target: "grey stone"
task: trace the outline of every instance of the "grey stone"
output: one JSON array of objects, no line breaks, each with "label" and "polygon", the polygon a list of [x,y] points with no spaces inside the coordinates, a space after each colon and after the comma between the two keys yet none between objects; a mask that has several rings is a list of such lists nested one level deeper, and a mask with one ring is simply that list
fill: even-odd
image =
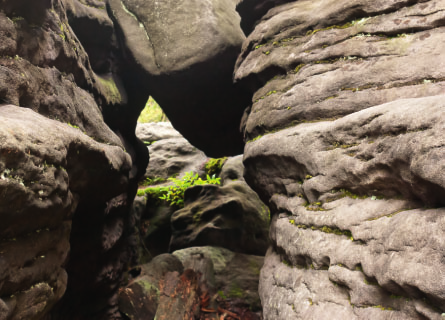
[{"label": "grey stone", "polygon": [[244,302],[250,306],[252,311],[261,310],[261,305],[258,293],[258,282],[259,274],[264,262],[264,257],[260,256],[241,254],[219,247],[204,246],[206,247],[195,247],[178,250],[172,253],[176,256],[186,265],[188,261],[196,259],[196,256],[202,256],[206,259],[211,259],[214,272],[214,290],[223,296],[229,299],[237,299],[241,298]]},{"label": "grey stone", "polygon": [[185,138],[178,137],[174,138],[164,139],[153,143],[148,148],[151,155],[150,160],[145,176],[152,179],[157,178],[167,179],[172,176],[180,178],[187,172],[191,171],[202,175],[204,174],[205,164],[209,158],[204,153],[189,143]]},{"label": "grey stone", "polygon": [[249,100],[242,89],[232,83],[233,67],[245,37],[239,25],[240,17],[235,10],[236,2],[232,0],[179,1],[171,2],[165,1],[119,0],[109,0],[111,11],[116,23],[122,29],[123,35],[122,41],[128,53],[128,57],[135,65],[134,76],[140,79],[140,85],[145,87],[161,106],[169,119],[188,141],[212,157],[218,157],[242,153],[242,137],[239,131],[239,124],[243,111]]},{"label": "grey stone", "polygon": [[185,207],[173,213],[171,220],[172,228],[172,236],[170,244],[170,250],[176,250],[193,246],[201,246],[206,245],[221,246],[237,252],[260,255],[264,254],[268,245],[268,233],[269,211],[254,192],[243,181],[236,181],[221,187],[216,185],[199,185],[188,188],[185,192]]},{"label": "grey stone", "polygon": [[328,314],[330,319],[440,319],[445,310],[444,255],[444,218],[445,180],[443,168],[444,69],[441,65],[443,29],[443,1],[392,1],[372,2],[359,0],[320,2],[295,1],[273,7],[263,16],[245,42],[237,63],[235,78],[252,89],[252,105],[246,109],[243,126],[246,143],[244,155],[245,179],[270,208],[273,217],[270,234],[273,245],[266,257],[260,280],[260,291],[265,319],[324,319]]},{"label": "grey stone", "polygon": [[[396,10],[404,1],[387,1],[380,3],[361,1],[353,1],[344,6],[338,1],[333,1],[329,6],[312,4],[318,8],[315,16],[309,12],[314,9],[305,2],[298,1],[272,9],[246,41],[237,63],[235,78],[239,81],[245,81],[256,90],[252,100],[253,104],[245,128],[245,136],[248,141],[259,135],[301,123],[335,119],[360,110],[397,99],[435,95],[443,93],[443,74],[437,66],[437,56],[444,51],[440,48],[442,33],[441,28],[435,28],[443,18],[443,11],[435,11],[444,5],[441,1],[422,3]],[[353,13],[358,7],[371,15],[357,20]],[[385,15],[378,14],[384,10],[391,10]],[[406,30],[420,30],[411,34]]]},{"label": "grey stone", "polygon": [[[418,313],[438,315],[433,307],[425,307],[428,312],[417,310],[416,304],[427,298],[436,308],[443,309],[445,300],[443,278],[438,271],[443,269],[443,225],[445,217],[443,209],[424,209],[425,205],[435,207],[443,205],[445,187],[442,170],[442,122],[445,99],[441,95],[424,98],[400,100],[358,112],[333,122],[302,125],[265,136],[247,145],[245,155],[246,179],[270,200],[277,213],[288,213],[289,217],[281,216],[271,228],[271,237],[285,260],[291,265],[319,270],[328,269],[329,280],[337,282],[346,288],[351,300],[350,308],[360,310],[360,317],[364,317],[362,307],[377,306],[398,311],[396,318],[416,318]],[[295,176],[287,175],[286,182],[279,176],[284,167]],[[379,286],[363,286],[363,275]],[[302,183],[299,189],[288,191],[286,185]],[[274,162],[252,159],[267,159],[268,155],[273,155]],[[272,293],[268,285],[263,293],[267,296]],[[339,271],[339,266],[358,272]],[[266,315],[273,311],[265,305]],[[410,302],[398,303],[404,298]],[[340,140],[346,147],[336,144]],[[388,295],[398,296],[391,300]],[[248,165],[255,162],[255,167]]]},{"label": "grey stone", "polygon": [[243,155],[239,155],[234,157],[229,157],[223,166],[220,174],[221,182],[224,185],[233,181],[244,181],[244,176],[243,178],[244,170],[243,159]]},{"label": "grey stone", "polygon": [[31,110],[11,105],[2,105],[0,109],[0,136],[2,157],[0,163],[0,215],[2,220],[0,235],[3,240],[0,243],[1,260],[0,267],[0,297],[16,296],[11,319],[27,318],[36,319],[46,314],[63,295],[67,285],[66,260],[70,247],[71,218],[77,206],[79,199],[87,196],[102,199],[115,196],[124,191],[128,184],[127,176],[130,169],[131,158],[124,151],[122,146],[105,145],[95,141],[79,130],[57,121],[48,119]]},{"label": "grey stone", "polygon": [[146,143],[153,143],[162,140],[172,138],[179,138],[183,136],[176,130],[175,130],[170,122],[153,122],[151,123],[138,123],[136,127],[136,136],[141,140]]},{"label": "grey stone", "polygon": [[119,310],[132,320],[154,319],[159,305],[161,292],[161,283],[167,273],[174,272],[182,273],[184,269],[178,258],[173,255],[167,254],[163,254],[155,257],[150,263],[141,266],[141,274],[130,282],[125,288],[122,288],[119,294]]}]

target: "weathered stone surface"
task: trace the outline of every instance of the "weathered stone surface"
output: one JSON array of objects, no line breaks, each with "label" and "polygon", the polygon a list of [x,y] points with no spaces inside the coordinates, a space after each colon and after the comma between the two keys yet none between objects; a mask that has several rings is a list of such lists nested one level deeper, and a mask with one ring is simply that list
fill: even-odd
[{"label": "weathered stone surface", "polygon": [[150,163],[144,176],[152,179],[157,178],[169,179],[169,177],[176,176],[181,177],[187,172],[192,171],[201,175],[204,174],[205,163],[207,162],[208,158],[204,153],[193,146],[184,138],[178,137],[158,141],[149,146],[148,148],[151,155]]},{"label": "weathered stone surface", "polygon": [[[294,271],[289,266],[279,267],[270,261],[273,274],[263,271],[261,295],[267,318],[280,319],[317,317],[318,312],[333,312],[338,306],[328,307],[332,299],[309,289],[305,299],[310,299],[322,309],[301,307],[300,290],[290,286],[285,301],[295,301],[287,305],[288,310],[275,307],[284,293],[276,274],[301,274],[301,279],[309,279],[313,273],[323,273],[322,279],[314,280],[314,286],[329,287],[331,281],[342,285],[343,309],[358,318],[386,318],[389,311],[397,319],[417,318],[421,315],[439,319],[445,304],[445,284],[443,276],[437,271],[445,268],[443,258],[445,212],[441,209],[427,209],[423,207],[442,207],[445,193],[442,160],[444,151],[442,134],[445,100],[443,95],[423,98],[399,100],[355,113],[336,121],[302,125],[267,135],[247,145],[245,154],[246,178],[263,197],[270,200],[275,213],[288,213],[290,217],[280,216],[272,226],[270,234],[282,260],[291,266],[315,269],[308,271]],[[384,314],[376,314],[375,306],[382,306]],[[375,281],[376,286],[368,284]]]},{"label": "weathered stone surface", "polygon": [[136,127],[136,134],[138,138],[142,141],[146,143],[153,143],[162,140],[172,138],[178,138],[183,136],[176,130],[175,130],[170,122],[153,122],[151,123],[138,123]]},{"label": "weathered stone surface", "polygon": [[177,272],[170,272],[166,274],[163,282],[159,306],[157,310],[155,318],[160,320],[177,319],[198,319],[200,312],[199,288],[198,275],[193,270],[187,269],[182,275]]},{"label": "weathered stone surface", "polygon": [[239,13],[241,17],[241,27],[246,35],[249,35],[253,31],[256,24],[270,9],[282,4],[293,1],[291,0],[239,0],[236,8]]},{"label": "weathered stone surface", "polygon": [[109,4],[115,20],[122,32],[122,37],[128,59],[133,59],[138,68],[133,69],[133,76],[137,78],[141,85],[149,89],[150,93],[162,107],[169,119],[188,141],[209,155],[215,157],[241,153],[243,148],[239,125],[243,111],[249,100],[243,91],[233,85],[233,67],[245,37],[239,25],[240,18],[235,9],[236,2],[231,0],[182,1],[168,2],[164,1],[110,0]]},{"label": "weathered stone surface", "polygon": [[[395,11],[407,1],[384,1],[380,2],[356,1],[348,3],[346,10],[341,2],[335,1],[330,5],[309,5],[303,0],[272,9],[244,44],[236,72],[236,78],[259,90],[254,94],[252,108],[246,124],[246,138],[251,139],[261,134],[303,122],[337,118],[376,105],[402,98],[436,95],[443,92],[443,64],[437,57],[441,52],[443,29],[434,27],[441,26],[444,13],[440,8],[444,6],[443,1],[428,1]],[[317,6],[317,16],[310,13]],[[361,10],[367,14],[356,15]],[[382,10],[388,13],[381,15]]]},{"label": "weathered stone surface", "polygon": [[156,255],[168,252],[172,233],[171,226],[171,220],[172,214],[178,209],[151,197],[137,197],[138,201],[144,201],[144,210],[142,214],[141,233],[141,241],[143,241],[145,247],[151,255]]},{"label": "weathered stone surface", "polygon": [[173,213],[171,220],[172,228],[172,236],[170,244],[170,250],[175,250],[193,246],[211,245],[223,247],[238,252],[261,255],[266,251],[268,244],[268,226],[269,214],[267,208],[259,199],[257,195],[249,188],[245,182],[240,181],[230,183],[222,187],[215,185],[200,185],[191,187],[185,191],[185,207]]},{"label": "weathered stone surface", "polygon": [[[0,295],[12,319],[39,319],[49,311],[65,292],[67,283],[67,274],[65,270],[66,258],[70,248],[69,241],[72,216],[80,199],[90,196],[101,200],[105,196],[111,198],[123,192],[127,186],[131,161],[121,145],[114,146],[98,143],[80,131],[60,122],[48,119],[28,109],[3,104],[0,108],[0,154],[0,214],[2,221],[0,228],[0,280]],[[106,182],[107,188],[97,181]]]},{"label": "weathered stone surface", "polygon": [[167,179],[172,176],[182,177],[187,172],[192,171],[201,175],[204,174],[204,167],[208,158],[204,153],[193,146],[178,132],[168,123],[147,123],[145,124],[138,124],[136,134],[144,142],[151,142],[152,144],[148,146],[149,153],[151,154],[150,161],[145,174],[145,177],[152,179],[158,178]]},{"label": "weathered stone surface", "polygon": [[87,0],[83,1],[75,0],[63,0],[66,7],[67,15],[70,27],[71,27],[87,53],[92,69],[97,73],[108,73],[112,69],[114,61],[110,54],[112,51],[116,51],[117,45],[113,23],[108,15],[105,6],[105,1],[101,0]]},{"label": "weathered stone surface", "polygon": [[[249,221],[253,222],[252,228],[243,236],[242,226],[237,227],[235,222],[222,218],[225,222],[220,221],[226,230],[218,232],[228,233],[223,236],[225,243],[229,243],[230,248],[235,248],[240,235],[246,242],[250,233],[253,242],[246,245],[257,254],[264,254],[267,247],[267,223],[264,225],[264,219],[268,219],[268,214],[262,216],[267,208],[250,189],[244,181],[243,172],[242,155],[227,160],[222,167],[221,176],[223,184],[235,183],[239,185],[222,189],[216,186],[209,186],[210,190],[219,190],[209,200],[206,191],[202,193],[204,201],[199,194],[195,200],[189,200],[198,203],[193,210],[200,206],[210,206],[216,215],[235,215],[234,220],[240,220],[242,225],[252,225]],[[166,123],[151,124],[139,124],[137,133],[144,142],[155,142],[148,146],[151,156],[146,175],[155,182],[156,177],[166,179],[172,176],[182,176],[187,172],[192,171],[204,177],[205,162],[209,160],[204,153],[192,146]],[[171,225],[172,215],[179,207],[172,207],[158,199],[149,197],[143,205],[145,209],[141,215],[143,222],[141,228],[145,246],[153,255],[168,252],[172,234]],[[208,232],[213,233],[210,229],[198,231],[174,249],[183,248],[193,244],[187,244],[187,241],[194,241]],[[208,244],[205,236],[198,245],[224,245],[217,242],[220,235],[215,234],[216,238],[210,237]],[[193,219],[186,229],[191,230],[196,227]],[[231,239],[230,230],[240,234]],[[229,212],[234,207],[238,213]],[[232,205],[228,204],[232,199],[236,199]],[[221,218],[215,216],[212,220],[216,221]],[[175,246],[178,238],[174,238]],[[228,189],[229,194],[223,195]],[[222,198],[225,204],[220,203]],[[256,241],[255,237],[262,238]],[[142,204],[141,200],[137,200]]]},{"label": "weathered stone surface", "polygon": [[221,181],[223,185],[231,182],[232,181],[244,181],[244,176],[243,178],[244,170],[243,159],[243,155],[239,155],[234,157],[229,157],[224,164],[220,173]]},{"label": "weathered stone surface", "polygon": [[[116,317],[117,287],[127,263],[131,262],[135,245],[132,227],[136,221],[129,211],[139,178],[145,170],[148,159],[146,147],[133,135],[139,104],[126,105],[126,94],[115,72],[119,71],[111,21],[106,15],[104,1],[26,1],[6,0],[1,3],[0,24],[0,105],[2,121],[9,124],[0,126],[0,135],[13,139],[2,141],[0,158],[2,177],[0,182],[9,186],[3,192],[8,202],[0,205],[2,223],[0,232],[5,239],[17,239],[17,259],[0,262],[9,271],[1,274],[14,280],[0,281],[2,299],[13,294],[17,299],[8,299],[0,308],[7,309],[8,319],[32,318],[27,311],[40,320],[63,295],[62,302],[51,309],[52,319],[95,319]],[[48,119],[33,115],[30,110],[18,111],[10,104],[33,110]],[[98,45],[110,43],[101,50],[89,46],[93,37]],[[87,29],[94,25],[87,34],[80,35],[79,22]],[[69,259],[64,261],[69,249]],[[33,247],[28,243],[35,240]],[[17,288],[22,294],[14,293]]]},{"label": "weathered stone surface", "polygon": [[266,258],[260,281],[260,291],[265,319],[320,319],[326,316],[336,319],[440,319],[445,310],[445,279],[440,270],[444,270],[444,197],[443,152],[444,84],[443,45],[445,1],[296,1],[276,6],[263,17],[243,45],[243,51],[238,60],[235,78],[253,90],[252,107],[245,112],[244,133],[247,142],[244,153],[245,179],[270,207],[273,218],[270,233],[273,244]]},{"label": "weathered stone surface", "polygon": [[[185,268],[190,268],[196,265],[196,256],[201,256],[201,259],[210,259],[212,263],[213,276],[207,276],[207,283],[211,289],[230,300],[237,299],[241,300],[249,306],[251,310],[256,311],[261,310],[261,303],[259,299],[258,290],[259,274],[265,257],[236,253],[220,247],[213,247],[207,246],[205,247],[193,247],[175,251],[173,255],[177,256],[182,262]],[[201,271],[194,268],[192,269],[196,271]]]},{"label": "weathered stone surface", "polygon": [[141,274],[120,291],[119,296],[119,310],[128,317],[133,320],[154,319],[158,308],[161,294],[160,285],[167,273],[176,272],[180,274],[184,271],[181,261],[173,255],[169,254],[163,254],[156,257],[149,263],[141,266]]},{"label": "weathered stone surface", "polygon": [[106,81],[93,73],[89,67],[88,58],[81,45],[70,28],[66,19],[59,10],[55,12],[48,10],[47,21],[51,21],[52,29],[46,30],[37,27],[33,23],[20,16],[7,15],[8,13],[0,13],[0,29],[5,31],[0,37],[2,45],[0,49],[0,102],[13,104],[23,107],[30,108],[46,117],[76,126],[89,135],[100,141],[118,143],[118,139],[104,123],[101,111],[93,97],[85,90],[90,90],[102,95],[102,99],[110,103],[121,103],[121,96],[115,85],[103,85],[101,81],[113,84],[112,78]]},{"label": "weathered stone surface", "polygon": [[[150,144],[147,147],[151,155],[149,164],[145,173],[145,177],[156,183],[156,188],[160,184],[167,185],[172,183],[166,180],[171,177],[182,177],[187,172],[193,171],[204,177],[204,168],[205,164],[208,159],[204,153],[194,147],[178,132],[172,127],[171,123],[165,122],[157,123],[139,123],[136,128],[136,135],[145,143]],[[170,222],[173,212],[177,210],[177,207],[172,207],[156,198],[138,197],[138,202],[143,208],[141,213],[142,223],[141,228],[142,240],[145,246],[152,255],[157,255],[168,251],[171,235],[171,227]]]}]

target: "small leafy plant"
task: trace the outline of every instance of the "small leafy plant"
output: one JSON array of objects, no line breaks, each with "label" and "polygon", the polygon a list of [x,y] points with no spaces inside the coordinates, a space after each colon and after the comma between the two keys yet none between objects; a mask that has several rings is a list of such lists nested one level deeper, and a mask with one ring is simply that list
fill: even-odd
[{"label": "small leafy plant", "polygon": [[188,172],[180,179],[172,177],[167,180],[174,182],[174,185],[169,187],[167,193],[160,197],[159,198],[168,202],[171,207],[175,205],[181,207],[184,205],[184,194],[186,189],[192,186],[198,185],[213,184],[220,184],[220,178],[218,178],[214,175],[211,176],[207,175],[207,179],[203,180],[199,177],[197,173],[192,172]]},{"label": "small leafy plant", "polygon": [[[149,188],[139,191],[137,195],[154,194],[158,197],[157,198],[165,201],[171,206],[183,207],[184,203],[184,194],[186,189],[192,186],[198,185],[213,184],[220,185],[220,178],[215,175],[211,176],[207,175],[207,179],[204,180],[200,178],[198,174],[193,172],[188,172],[181,178],[171,177],[167,179],[175,184],[167,187]],[[156,192],[152,192],[152,189],[156,189]]]}]

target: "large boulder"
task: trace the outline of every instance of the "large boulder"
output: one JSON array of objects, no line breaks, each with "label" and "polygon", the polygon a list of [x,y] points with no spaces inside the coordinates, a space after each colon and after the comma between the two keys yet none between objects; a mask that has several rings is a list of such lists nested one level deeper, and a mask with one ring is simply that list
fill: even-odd
[{"label": "large boulder", "polygon": [[177,272],[180,274],[185,270],[181,262],[176,256],[169,254],[161,254],[153,259],[150,263],[144,264],[139,267],[139,275],[130,281],[128,285],[120,290],[119,295],[119,310],[132,320],[154,319],[158,308],[161,296],[161,286],[167,273],[172,272]]},{"label": "large boulder", "polygon": [[[150,162],[145,173],[142,189],[165,187],[173,183],[167,179],[171,177],[182,177],[188,172],[194,172],[204,177],[205,173],[204,170],[206,162],[209,160],[205,154],[192,145],[177,131],[172,126],[170,122],[161,122],[157,123],[138,123],[136,130],[136,135],[146,144],[150,154]],[[158,199],[158,195],[153,196],[149,192],[142,196],[136,197],[135,205],[143,208],[140,214],[142,221],[140,228],[145,248],[153,255],[157,255],[168,251],[171,235],[171,226],[170,221],[172,215],[178,208]],[[141,257],[146,255],[143,249]],[[148,182],[149,186],[145,185]]]},{"label": "large boulder", "polygon": [[[175,251],[173,255],[179,258],[183,264],[185,268],[196,268],[196,259],[209,259],[211,262],[211,274],[208,278],[208,284],[213,293],[218,293],[219,296],[227,300],[240,300],[245,304],[253,311],[261,311],[261,303],[258,292],[258,286],[260,270],[263,266],[264,258],[263,256],[248,255],[234,252],[224,248],[218,247],[204,246],[206,247],[193,247]],[[207,273],[195,269],[204,275]]]},{"label": "large boulder", "polygon": [[[344,310],[338,316],[345,318],[385,318],[388,312],[401,319],[415,319],[421,315],[435,319],[439,317],[445,305],[444,278],[436,271],[444,269],[443,250],[445,211],[442,207],[445,193],[443,171],[442,123],[445,101],[443,95],[424,98],[401,100],[367,109],[331,123],[327,122],[297,126],[262,138],[249,144],[246,149],[245,160],[248,169],[246,178],[270,200],[276,214],[271,230],[271,236],[281,259],[277,262],[275,252],[269,254],[268,268],[263,270],[261,296],[267,314],[275,313],[274,305],[279,302],[288,305],[279,312],[280,319],[315,317],[320,312],[335,311],[332,300]],[[297,283],[292,289],[282,288],[281,284],[296,276],[311,284],[307,288]],[[288,175],[285,184],[280,176],[283,167],[294,175]],[[276,274],[289,274],[276,281]],[[274,165],[266,160],[271,155],[274,159]],[[279,142],[285,144],[287,148],[281,148]],[[332,294],[324,294],[327,287]]]},{"label": "large boulder", "polygon": [[248,35],[253,31],[255,26],[268,11],[278,5],[280,5],[288,2],[292,2],[292,0],[238,0],[236,9],[239,13],[242,18],[241,21],[241,27],[246,35]]},{"label": "large boulder", "polygon": [[231,182],[229,181],[245,181],[243,175],[244,174],[243,155],[239,155],[234,157],[229,157],[224,164],[221,169],[220,175],[222,184],[226,184]]},{"label": "large boulder", "polygon": [[[123,272],[134,257],[135,243],[133,228],[136,221],[130,211],[138,180],[145,170],[148,159],[147,149],[134,135],[135,120],[143,105],[127,104],[127,96],[118,74],[120,66],[114,30],[103,1],[50,0],[28,1],[4,0],[1,5],[0,23],[0,133],[2,137],[0,163],[2,192],[6,196],[0,199],[1,237],[12,241],[2,243],[0,263],[3,277],[0,281],[0,314],[8,319],[39,319],[51,312],[51,319],[107,319],[117,316],[117,291]],[[90,61],[88,54],[96,50],[97,54]],[[110,45],[98,49],[104,42]],[[149,94],[142,92],[146,100]]]},{"label": "large boulder", "polygon": [[244,181],[234,181],[223,186],[213,185],[200,185],[191,187],[185,191],[185,207],[173,213],[171,218],[172,236],[170,243],[170,251],[195,246],[220,246],[236,252],[259,255],[263,255],[269,244],[268,239],[269,211],[256,194]]},{"label": "large boulder", "polygon": [[219,319],[225,314],[241,319],[260,320],[259,314],[261,306],[258,293],[258,278],[264,257],[244,255],[232,252],[226,249],[213,247],[196,247],[177,251],[172,254],[162,254],[154,258],[151,262],[130,270],[129,274],[131,278],[127,286],[119,291],[119,311],[131,320],[169,319]]},{"label": "large boulder", "polygon": [[170,122],[149,122],[147,123],[138,123],[136,127],[136,133],[137,137],[147,145],[150,145],[155,142],[158,141],[171,138],[177,138],[183,136],[176,130],[175,130]]},{"label": "large boulder", "polygon": [[260,280],[260,291],[265,319],[319,319],[328,314],[335,319],[440,319],[445,310],[445,278],[437,271],[444,269],[444,202],[445,190],[443,137],[445,60],[443,56],[444,14],[442,1],[311,1],[295,1],[269,9],[243,44],[243,51],[238,60],[235,78],[252,90],[252,105],[246,112],[243,125],[247,144],[244,153],[245,179],[271,209],[272,219],[270,234],[273,244],[266,257]]},{"label": "large boulder", "polygon": [[181,177],[187,172],[193,171],[203,176],[205,164],[209,158],[201,151],[192,145],[178,132],[174,129],[170,123],[162,122],[160,123],[138,123],[136,130],[137,136],[146,144],[150,154],[150,162],[145,173],[145,177],[154,180],[166,180],[170,177],[174,176]]},{"label": "large boulder", "polygon": [[237,87],[233,85],[233,68],[245,37],[240,27],[240,18],[235,9],[236,2],[232,0],[172,1],[110,0],[109,3],[113,18],[121,30],[121,39],[125,48],[125,56],[134,62],[135,67],[132,71],[132,76],[138,79],[138,85],[145,87],[161,106],[173,125],[192,144],[210,156],[217,157],[242,153],[243,145],[239,125],[243,112],[249,101],[248,97]]},{"label": "large boulder", "polygon": [[89,61],[93,70],[99,74],[105,74],[110,72],[115,66],[112,65],[116,63],[113,58],[111,53],[117,51],[117,43],[113,23],[106,10],[105,5],[105,1],[89,0],[63,0],[66,9],[68,21],[70,26],[79,40],[88,55]]},{"label": "large boulder", "polygon": [[[97,142],[77,129],[57,121],[48,119],[31,110],[10,105],[2,105],[0,109],[0,152],[2,156],[0,160],[0,215],[2,222],[0,229],[0,283],[0,305],[3,305],[2,315],[6,315],[6,319],[39,319],[51,310],[54,305],[64,294],[67,288],[66,258],[70,250],[70,241],[71,221],[79,202],[86,198],[110,199],[124,192],[128,184],[128,174],[131,164],[131,159],[123,150],[122,145],[105,145]],[[109,240],[108,245],[114,245]]]}]

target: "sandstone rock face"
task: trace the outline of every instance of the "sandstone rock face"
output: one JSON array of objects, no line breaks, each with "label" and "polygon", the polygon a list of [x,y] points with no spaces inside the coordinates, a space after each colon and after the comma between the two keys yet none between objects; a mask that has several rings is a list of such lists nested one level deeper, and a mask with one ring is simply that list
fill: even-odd
[{"label": "sandstone rock face", "polygon": [[163,140],[165,139],[183,137],[178,131],[174,129],[170,122],[153,122],[151,123],[138,123],[136,129],[136,134],[138,138],[142,141],[147,144],[151,144],[157,141]]},{"label": "sandstone rock face", "polygon": [[126,49],[125,54],[128,59],[134,61],[134,68],[132,76],[138,79],[139,85],[144,86],[161,106],[172,123],[189,142],[210,156],[215,157],[242,154],[243,142],[238,128],[244,110],[250,99],[237,87],[232,84],[233,67],[245,37],[239,25],[240,18],[235,9],[236,2],[232,0],[172,1],[110,0],[109,4],[114,19],[121,30],[121,38]]},{"label": "sandstone rock face", "polygon": [[[244,168],[241,155],[228,159],[224,164],[220,175],[223,186],[211,185],[203,185],[186,192],[185,200],[186,204],[185,208],[173,207],[155,197],[137,198],[137,203],[144,207],[141,213],[143,237],[146,248],[154,255],[191,246],[202,245],[216,245],[226,247],[235,251],[260,255],[265,254],[268,243],[268,229],[269,213],[267,208],[245,182],[243,176]],[[190,145],[180,134],[172,129],[171,125],[163,123],[138,124],[137,135],[145,142],[154,142],[148,146],[151,156],[146,175],[155,182],[157,177],[165,179],[176,175],[180,177],[190,170],[205,177],[204,167],[208,159],[203,152]],[[170,183],[162,181],[153,188]],[[201,222],[201,216],[205,217]]]},{"label": "sandstone rock face", "polygon": [[231,182],[229,181],[244,181],[244,176],[243,178],[244,170],[243,159],[243,155],[239,155],[237,156],[228,158],[224,164],[221,171],[220,175],[222,184],[226,184]]},{"label": "sandstone rock face", "polygon": [[40,319],[44,317],[55,319],[97,319],[117,317],[117,289],[123,271],[134,256],[133,229],[136,220],[129,212],[137,187],[137,182],[148,162],[146,148],[134,135],[135,120],[140,110],[136,105],[126,105],[127,97],[118,75],[119,67],[113,24],[107,16],[104,1],[15,1],[4,0],[1,5],[0,20],[0,192],[0,247],[0,319]]},{"label": "sandstone rock face", "polygon": [[[146,144],[150,154],[150,162],[148,166],[144,177],[149,179],[156,184],[155,188],[160,185],[168,185],[172,183],[166,179],[173,177],[182,177],[187,172],[193,171],[201,176],[205,176],[204,168],[205,164],[208,159],[204,153],[193,146],[177,131],[172,127],[171,123],[165,122],[157,123],[138,123],[136,130],[137,136]],[[140,215],[142,219],[143,240],[146,247],[152,255],[157,255],[168,251],[171,235],[171,226],[170,221],[172,215],[178,208],[161,201],[155,197],[137,197],[136,202],[142,205],[143,209]]]},{"label": "sandstone rock face", "polygon": [[148,147],[149,153],[151,154],[150,161],[144,176],[151,179],[161,178],[166,180],[170,177],[177,175],[179,177],[183,176],[186,172],[192,171],[200,174],[204,174],[204,167],[208,158],[204,153],[193,146],[178,132],[174,130],[170,123],[146,123],[142,124],[138,124],[136,131],[137,136],[144,142],[151,143]]},{"label": "sandstone rock face", "polygon": [[212,273],[207,282],[214,292],[226,297],[228,299],[242,299],[244,303],[248,304],[252,311],[256,311],[261,310],[261,304],[258,293],[258,282],[259,274],[264,262],[264,257],[260,256],[242,254],[233,252],[227,249],[216,247],[206,246],[204,247],[195,247],[174,251],[173,255],[179,258],[183,264],[185,268],[191,268],[191,263],[197,259],[196,256],[200,256],[212,260]]},{"label": "sandstone rock face", "polygon": [[149,263],[141,266],[140,275],[131,281],[119,294],[119,310],[128,317],[133,320],[144,319],[154,319],[159,305],[161,290],[160,284],[164,279],[165,275],[170,272],[178,272],[180,275],[184,270],[182,263],[178,258],[170,254],[163,254],[156,257]]},{"label": "sandstone rock face", "polygon": [[7,315],[5,319],[40,319],[65,293],[67,282],[67,274],[64,266],[70,247],[69,240],[71,228],[71,220],[80,199],[90,197],[101,199],[105,195],[113,197],[125,191],[128,184],[127,176],[131,165],[131,159],[123,150],[122,145],[114,146],[103,145],[82,133],[79,129],[71,128],[67,125],[41,116],[31,110],[10,105],[2,105],[0,109],[0,137],[1,143],[0,179],[1,207],[0,248],[0,298],[6,309],[2,311]]},{"label": "sandstone rock face", "polygon": [[240,14],[242,18],[241,22],[241,26],[243,30],[246,35],[250,34],[253,30],[255,26],[262,17],[264,15],[272,8],[278,5],[285,4],[283,3],[291,2],[291,0],[239,0],[236,9]]},{"label": "sandstone rock face", "polygon": [[144,264],[131,270],[130,274],[140,273],[136,277],[131,279],[128,285],[119,292],[119,310],[128,318],[134,320],[165,319],[199,319],[203,318],[220,319],[225,313],[241,319],[258,320],[261,306],[258,293],[258,278],[264,257],[246,255],[232,252],[226,249],[215,247],[195,247],[177,251],[172,254],[162,254],[154,258],[150,263]]},{"label": "sandstone rock face", "polygon": [[273,244],[266,257],[260,280],[260,291],[265,319],[321,319],[327,316],[336,319],[440,319],[445,310],[444,248],[445,230],[443,155],[445,151],[442,134],[445,105],[443,47],[445,1],[295,1],[270,9],[246,40],[237,63],[236,79],[253,89],[252,106],[247,110],[244,125],[246,144],[244,155],[245,178],[265,203],[269,203],[273,217],[270,233]]},{"label": "sandstone rock face", "polygon": [[215,246],[221,246],[234,251],[250,254],[263,255],[267,249],[268,241],[269,212],[267,208],[245,182],[235,181],[221,187],[216,185],[200,185],[191,187],[185,191],[185,207],[173,213],[171,218],[172,230],[172,237],[170,243],[170,250],[182,249],[187,247],[208,245]]}]

